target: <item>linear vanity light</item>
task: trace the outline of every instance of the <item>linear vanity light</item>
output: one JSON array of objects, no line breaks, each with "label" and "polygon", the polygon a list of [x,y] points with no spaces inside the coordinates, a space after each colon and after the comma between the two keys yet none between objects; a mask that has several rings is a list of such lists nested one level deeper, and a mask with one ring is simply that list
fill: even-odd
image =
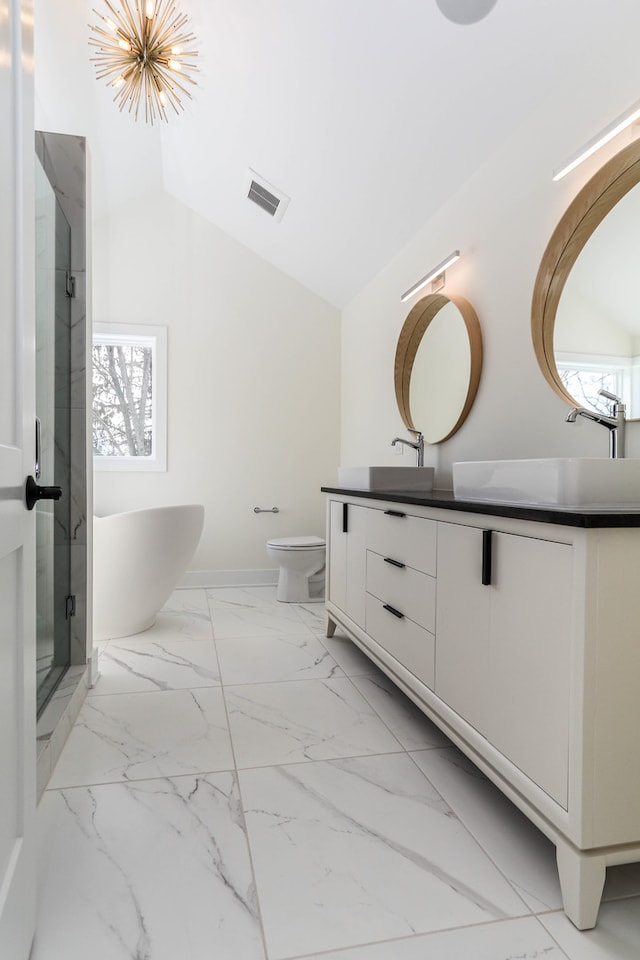
[{"label": "linear vanity light", "polygon": [[460,258],[460,250],[455,250],[447,258],[435,267],[427,274],[413,285],[401,295],[401,303],[409,299],[417,292],[444,273],[445,270]]},{"label": "linear vanity light", "polygon": [[615,119],[571,157],[560,167],[555,170],[552,177],[553,181],[558,181],[573,170],[582,162],[592,155],[621,132],[640,118],[640,101],[637,101],[630,109]]}]

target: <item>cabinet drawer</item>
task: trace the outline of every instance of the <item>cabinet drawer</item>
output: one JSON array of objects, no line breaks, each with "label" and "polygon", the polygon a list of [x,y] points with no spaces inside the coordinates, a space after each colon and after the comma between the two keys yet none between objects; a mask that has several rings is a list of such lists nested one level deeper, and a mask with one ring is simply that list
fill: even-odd
[{"label": "cabinet drawer", "polygon": [[398,561],[391,562],[368,549],[367,554],[366,587],[367,592],[402,612],[405,616],[430,632],[435,634],[435,607],[436,579],[409,566],[399,567],[395,565]]},{"label": "cabinet drawer", "polygon": [[437,525],[435,521],[405,514],[402,504],[397,504],[397,511],[394,504],[389,509],[390,513],[377,509],[371,509],[367,533],[367,546],[376,553],[395,559],[432,576],[436,574],[436,533]]},{"label": "cabinet drawer", "polygon": [[406,617],[400,619],[384,609],[382,601],[367,593],[366,604],[366,632],[389,653],[428,687],[433,689],[434,679],[434,658],[435,640],[434,635]]}]

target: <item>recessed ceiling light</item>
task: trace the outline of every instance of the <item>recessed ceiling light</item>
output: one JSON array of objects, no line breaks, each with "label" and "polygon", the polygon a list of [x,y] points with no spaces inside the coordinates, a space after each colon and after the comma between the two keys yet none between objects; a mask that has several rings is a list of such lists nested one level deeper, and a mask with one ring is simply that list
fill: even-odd
[{"label": "recessed ceiling light", "polygon": [[465,25],[475,23],[487,16],[494,6],[497,0],[436,0],[437,5],[445,17],[452,22]]}]

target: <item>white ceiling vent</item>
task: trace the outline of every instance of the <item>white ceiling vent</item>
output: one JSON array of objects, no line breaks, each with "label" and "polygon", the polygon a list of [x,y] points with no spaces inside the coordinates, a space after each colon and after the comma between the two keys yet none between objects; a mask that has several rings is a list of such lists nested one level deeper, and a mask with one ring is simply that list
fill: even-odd
[{"label": "white ceiling vent", "polygon": [[278,223],[282,218],[290,201],[289,197],[258,174],[253,170],[249,168],[246,184],[246,194],[248,198],[271,216]]}]

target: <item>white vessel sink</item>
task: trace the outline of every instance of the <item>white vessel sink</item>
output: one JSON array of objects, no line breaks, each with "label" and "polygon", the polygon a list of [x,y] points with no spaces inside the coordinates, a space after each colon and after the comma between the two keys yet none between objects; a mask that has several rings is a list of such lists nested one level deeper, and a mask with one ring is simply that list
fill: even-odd
[{"label": "white vessel sink", "polygon": [[453,463],[453,490],[456,497],[462,499],[542,506],[605,509],[640,508],[640,459],[568,458],[533,459],[462,462]]},{"label": "white vessel sink", "polygon": [[434,467],[384,466],[372,466],[368,467],[338,467],[338,486],[353,489],[382,492],[404,491],[421,492],[426,493],[432,491],[434,480]]}]

